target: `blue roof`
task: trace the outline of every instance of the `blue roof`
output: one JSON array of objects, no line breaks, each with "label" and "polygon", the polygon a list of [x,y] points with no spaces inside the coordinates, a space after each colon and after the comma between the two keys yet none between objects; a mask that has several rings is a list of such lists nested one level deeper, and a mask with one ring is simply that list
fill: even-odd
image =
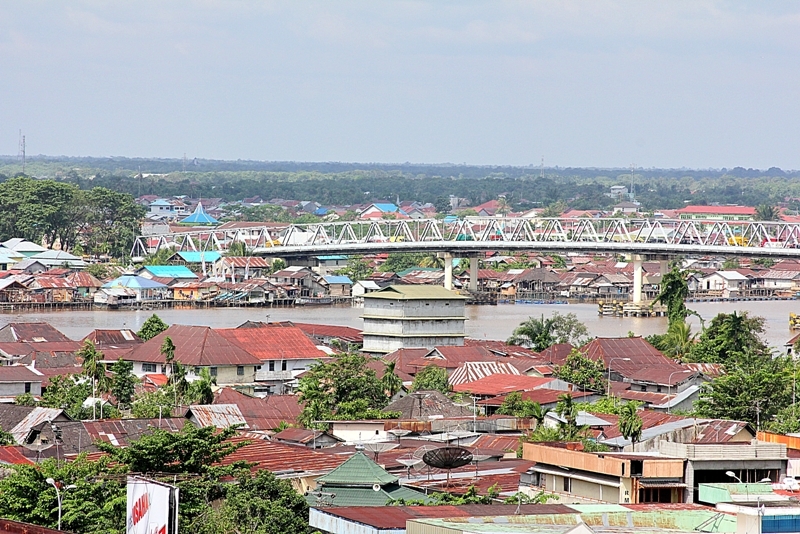
[{"label": "blue roof", "polygon": [[447,215],[446,217],[445,215],[444,222],[447,223],[452,223],[457,221],[458,219],[458,217],[454,215]]},{"label": "blue roof", "polygon": [[154,266],[146,266],[142,267],[155,276],[167,278],[186,278],[195,279],[199,277],[195,274],[185,266],[162,265]]},{"label": "blue roof", "polygon": [[349,258],[345,255],[324,255],[322,256],[317,256],[317,259],[322,260],[345,260]]},{"label": "blue roof", "polygon": [[400,211],[397,205],[391,203],[375,203],[374,206],[383,212],[387,212],[391,213]]},{"label": "blue roof", "polygon": [[124,274],[118,278],[108,282],[102,286],[103,288],[124,287],[138,289],[167,288],[166,285],[146,278],[130,274]]},{"label": "blue roof", "polygon": [[352,282],[350,278],[346,276],[327,275],[323,277],[326,282],[330,284],[348,284],[352,285]]},{"label": "blue roof", "polygon": [[154,205],[158,206],[165,205],[170,205],[172,204],[168,201],[164,199],[157,199],[150,204],[150,205]]},{"label": "blue roof", "polygon": [[314,212],[315,215],[319,215],[320,216],[325,215],[329,212],[328,208],[324,207],[318,207]]},{"label": "blue roof", "polygon": [[207,213],[203,207],[201,202],[198,203],[193,213],[189,216],[185,218],[180,221],[181,224],[200,224],[207,225],[218,224],[219,221],[212,217]]},{"label": "blue roof", "polygon": [[199,252],[187,251],[176,252],[186,263],[202,263],[203,261],[211,263],[215,262],[220,259],[221,255],[220,253],[213,251]]}]

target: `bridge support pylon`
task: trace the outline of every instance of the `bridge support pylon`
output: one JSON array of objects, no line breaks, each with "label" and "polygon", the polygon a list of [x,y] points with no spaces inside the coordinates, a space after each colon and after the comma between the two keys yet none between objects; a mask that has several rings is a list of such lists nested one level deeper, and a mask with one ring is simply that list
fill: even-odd
[{"label": "bridge support pylon", "polygon": [[446,252],[442,255],[444,262],[444,285],[445,289],[449,290],[453,290],[453,257],[452,253]]},{"label": "bridge support pylon", "polygon": [[641,255],[633,255],[632,260],[633,258],[633,303],[638,304],[642,302],[643,286],[643,259]]},{"label": "bridge support pylon", "polygon": [[469,285],[468,289],[472,292],[477,292],[478,288],[478,257],[469,257]]}]

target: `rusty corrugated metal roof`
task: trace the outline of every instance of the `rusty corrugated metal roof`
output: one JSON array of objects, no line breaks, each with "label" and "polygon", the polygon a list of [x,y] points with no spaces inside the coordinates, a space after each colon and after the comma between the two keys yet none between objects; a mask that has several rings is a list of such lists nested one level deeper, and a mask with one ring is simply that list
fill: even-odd
[{"label": "rusty corrugated metal roof", "polygon": [[218,329],[202,326],[172,325],[165,331],[144,343],[135,347],[123,357],[127,361],[158,363],[165,363],[164,356],[161,352],[162,343],[166,337],[170,337],[176,348],[175,353],[175,360],[183,365],[192,366],[259,365],[263,362],[233,341],[220,334]]},{"label": "rusty corrugated metal roof", "polygon": [[18,443],[22,444],[31,429],[36,426],[46,422],[51,422],[64,417],[64,410],[56,408],[50,408],[36,407],[9,431]]},{"label": "rusty corrugated metal roof", "polygon": [[222,429],[227,428],[231,426],[238,425],[245,429],[249,428],[246,421],[239,408],[236,404],[213,404],[211,405],[194,405],[189,407],[186,415],[188,419],[200,427],[206,427],[211,426]]}]

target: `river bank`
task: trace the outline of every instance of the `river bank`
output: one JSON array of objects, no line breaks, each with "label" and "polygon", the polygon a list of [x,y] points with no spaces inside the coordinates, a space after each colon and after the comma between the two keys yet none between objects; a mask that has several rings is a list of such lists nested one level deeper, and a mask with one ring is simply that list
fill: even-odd
[{"label": "river bank", "polygon": [[[517,325],[532,316],[548,316],[554,312],[575,314],[587,327],[592,336],[611,337],[625,336],[630,332],[644,336],[665,332],[667,321],[664,317],[645,318],[637,317],[599,317],[596,304],[511,304],[494,306],[467,306],[467,336],[480,339],[507,339]],[[188,324],[218,327],[235,327],[246,321],[292,321],[350,326],[361,329],[361,308],[348,307],[246,308],[230,308],[200,309],[162,309],[155,312],[169,324]],[[95,329],[112,329],[127,328],[138,330],[142,324],[154,311],[150,310],[67,310],[33,313],[0,313],[0,325],[20,321],[48,322],[73,339],[80,339]],[[707,321],[720,312],[747,311],[752,315],[764,317],[766,321],[765,338],[769,345],[782,351],[784,343],[793,335],[788,329],[788,316],[790,312],[800,312],[800,302],[791,301],[778,301],[700,302],[688,304],[690,308],[696,311]],[[700,321],[694,316],[688,320],[696,333],[700,331]]]}]

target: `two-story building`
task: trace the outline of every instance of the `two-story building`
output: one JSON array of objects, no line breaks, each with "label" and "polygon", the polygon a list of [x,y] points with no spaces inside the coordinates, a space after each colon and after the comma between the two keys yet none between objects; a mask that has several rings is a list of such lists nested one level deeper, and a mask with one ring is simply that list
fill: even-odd
[{"label": "two-story building", "polygon": [[256,369],[262,364],[261,360],[220,333],[219,330],[204,326],[172,325],[165,331],[121,356],[123,360],[134,363],[133,373],[139,377],[149,374],[163,374],[169,376],[173,370],[167,363],[165,355],[162,351],[163,342],[168,336],[175,346],[174,361],[181,364],[186,369],[188,381],[194,380],[200,377],[203,368],[207,368],[219,386],[227,385],[250,391],[254,389]]}]

